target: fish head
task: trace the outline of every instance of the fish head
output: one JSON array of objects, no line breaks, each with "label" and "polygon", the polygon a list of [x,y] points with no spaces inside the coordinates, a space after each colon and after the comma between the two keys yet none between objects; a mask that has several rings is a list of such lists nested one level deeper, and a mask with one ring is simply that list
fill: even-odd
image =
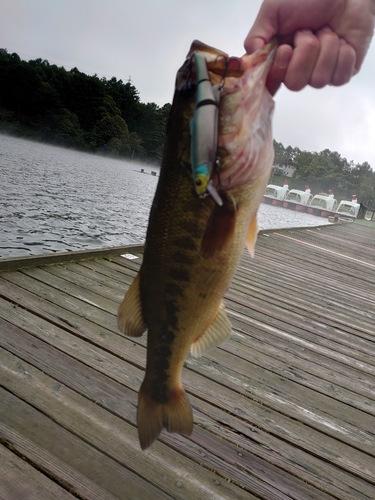
[{"label": "fish head", "polygon": [[220,169],[215,182],[225,190],[246,186],[262,179],[262,187],[268,180],[274,157],[272,131],[272,119],[274,107],[274,102],[266,86],[266,80],[277,49],[277,42],[273,41],[253,54],[246,54],[240,60],[239,68],[242,74],[238,76],[238,68],[235,75],[230,75],[230,67],[239,61],[229,61],[228,75],[225,80],[220,107],[219,135],[218,152]]},{"label": "fish head", "polygon": [[[245,55],[241,57],[229,57],[226,53],[195,40],[192,44],[184,64],[177,75],[176,84],[176,90],[192,88],[196,85],[196,74],[192,56],[197,53],[203,54],[206,60],[209,77],[213,86],[220,85],[218,136],[217,165],[212,175],[214,187],[220,192],[228,191],[246,186],[262,178],[261,186],[268,181],[274,155],[273,150],[271,122],[275,103],[266,87],[266,80],[277,49],[277,41],[273,40],[255,53]],[[194,112],[194,106],[190,110],[191,117]]]}]

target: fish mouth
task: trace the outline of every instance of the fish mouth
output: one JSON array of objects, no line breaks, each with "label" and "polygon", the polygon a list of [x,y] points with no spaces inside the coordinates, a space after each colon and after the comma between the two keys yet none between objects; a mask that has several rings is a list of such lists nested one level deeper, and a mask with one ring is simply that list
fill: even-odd
[{"label": "fish mouth", "polygon": [[206,57],[207,65],[212,84],[223,83],[225,88],[230,87],[231,82],[231,78],[240,78],[250,69],[255,70],[256,68],[261,69],[264,73],[268,73],[276,52],[278,45],[278,40],[274,38],[262,48],[251,54],[245,54],[241,57],[229,57],[226,53],[208,46],[197,40],[193,42],[187,57],[189,59],[193,53],[197,51],[201,53]]},{"label": "fish mouth", "polygon": [[274,59],[278,45],[277,39],[273,39],[273,40],[257,51],[251,54],[246,54],[239,58],[229,58],[227,65],[226,75],[224,85],[224,95],[241,86],[245,85],[248,87],[252,85],[252,80],[255,82],[258,88],[264,87],[269,71]]},{"label": "fish mouth", "polygon": [[227,88],[231,88],[231,78],[237,79],[242,77],[249,68],[263,68],[263,72],[267,74],[272,63],[279,43],[276,37],[262,48],[251,54],[246,54],[241,57],[231,57],[226,53],[220,50],[205,44],[197,39],[193,41],[184,63],[177,74],[176,83],[176,90],[181,90],[187,87],[191,83],[195,81],[196,76],[194,67],[192,64],[192,57],[195,52],[198,52],[205,56],[211,82],[214,85],[222,83]]},{"label": "fish mouth", "polygon": [[[197,73],[194,61],[194,54],[199,53],[205,57],[209,80],[213,86],[220,86],[220,100],[219,105],[217,158],[211,178],[213,188],[219,193],[226,192],[234,188],[241,188],[250,182],[254,182],[260,176],[269,176],[269,159],[273,154],[271,123],[274,102],[266,86],[266,80],[279,44],[275,38],[262,48],[252,54],[246,54],[241,57],[231,57],[226,53],[195,40],[192,44],[185,60],[176,77],[176,95],[181,97],[179,103],[181,114],[185,116],[186,123],[189,124],[194,114],[197,94]],[[181,162],[191,167],[190,149],[184,148],[181,154]],[[264,151],[268,152],[264,162],[257,160],[265,155]]]}]

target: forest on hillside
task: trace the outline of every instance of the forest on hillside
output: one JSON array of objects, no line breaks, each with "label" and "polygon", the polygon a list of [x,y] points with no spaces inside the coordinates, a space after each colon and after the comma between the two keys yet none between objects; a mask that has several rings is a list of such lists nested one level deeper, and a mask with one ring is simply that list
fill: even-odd
[{"label": "forest on hillside", "polygon": [[375,173],[368,162],[354,164],[354,163],[341,156],[338,152],[327,149],[320,152],[315,152],[303,151],[296,147],[284,147],[283,144],[274,140],[275,157],[274,164],[274,172],[279,179],[284,166],[292,166],[295,170],[293,176],[290,180],[291,187],[297,189],[303,189],[307,183],[314,195],[320,192],[328,193],[329,190],[333,190],[336,199],[345,199],[350,200],[353,194],[357,195],[359,201],[368,207],[375,208]]},{"label": "forest on hillside", "polygon": [[0,49],[0,128],[17,135],[92,152],[107,152],[111,155],[147,161],[153,163],[160,163],[163,150],[166,123],[170,108],[170,103],[160,107],[153,103],[141,103],[137,89],[130,81],[125,83],[114,77],[108,80],[97,76],[89,76],[74,68],[69,71],[41,59],[24,61],[15,53],[10,54],[6,49]]},{"label": "forest on hillside", "polygon": [[[41,59],[24,61],[15,53],[10,53],[5,49],[0,49],[0,130],[21,136],[87,151],[160,164],[163,151],[166,124],[171,105],[168,103],[161,107],[153,103],[141,103],[138,91],[130,81],[125,83],[113,77],[109,79],[86,75],[75,68],[68,70]],[[370,207],[375,207],[375,173],[367,162],[357,165],[329,149],[319,152],[309,152],[274,141],[275,154],[272,182],[283,182],[282,170],[286,166],[293,167],[294,173],[290,181],[290,187],[303,189],[308,183],[314,195],[332,189],[337,199],[351,199],[352,194],[356,194],[360,202]]]}]

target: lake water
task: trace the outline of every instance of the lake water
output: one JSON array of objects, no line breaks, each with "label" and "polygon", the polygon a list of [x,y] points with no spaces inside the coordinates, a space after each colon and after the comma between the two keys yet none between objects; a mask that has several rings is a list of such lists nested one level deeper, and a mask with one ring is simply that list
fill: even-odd
[{"label": "lake water", "polygon": [[[63,251],[100,248],[144,242],[150,209],[158,178],[150,174],[156,167],[84,153],[20,139],[0,134],[0,257],[24,256]],[[327,223],[327,219],[267,205],[261,204],[258,214],[259,228],[267,229],[321,225]],[[142,167],[148,174],[139,173]]]}]

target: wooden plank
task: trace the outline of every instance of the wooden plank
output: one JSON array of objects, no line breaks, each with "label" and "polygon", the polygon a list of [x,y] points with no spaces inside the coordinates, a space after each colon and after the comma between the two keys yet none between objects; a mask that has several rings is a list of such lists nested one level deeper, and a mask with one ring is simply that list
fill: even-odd
[{"label": "wooden plank", "polygon": [[110,258],[111,262],[119,265],[119,266],[134,270],[134,271],[138,271],[140,266],[140,261],[136,260],[129,260],[119,257],[114,256]]},{"label": "wooden plank", "polygon": [[[242,488],[246,487],[263,494],[270,498],[288,498],[280,492],[293,491],[298,492],[298,498],[315,498],[316,492],[315,487],[309,486],[303,481],[297,480],[293,476],[287,477],[283,471],[274,468],[270,475],[272,481],[268,485],[264,480],[268,465],[262,461],[253,457],[251,459],[240,454],[238,459],[241,463],[240,470],[237,470],[237,465],[234,461],[230,466],[225,458],[231,448],[231,453],[238,453],[238,445],[231,446],[220,439],[218,445],[221,451],[218,456],[209,451],[208,447],[207,437],[199,436],[194,440],[198,445],[198,449],[194,442],[190,443],[184,440],[180,443],[180,447],[184,450],[184,454],[189,454],[196,457],[200,464],[204,464],[208,467],[229,478],[235,482],[239,482]],[[171,437],[166,435],[164,440],[176,446],[176,440],[180,441],[183,439],[178,436]],[[244,477],[243,475],[244,463],[247,463],[247,469],[251,468],[251,475],[249,469]],[[43,436],[47,439],[45,428],[43,427]],[[325,498],[325,496],[321,491],[320,498]],[[24,418],[29,415],[27,413],[23,414]],[[263,481],[259,482],[258,475]],[[206,453],[201,453],[203,448]],[[23,417],[20,423],[24,422]],[[290,496],[294,499],[294,494]]]},{"label": "wooden plank", "polygon": [[116,320],[118,304],[114,302],[110,305],[112,313],[107,312],[104,307],[97,307],[101,302],[100,297],[96,297],[94,304],[86,300],[84,295],[79,299],[51,287],[21,273],[14,273],[7,273],[3,280],[0,281],[0,294],[4,297],[6,297],[17,304],[24,304],[28,309],[27,303],[32,304],[38,303],[37,309],[42,312],[49,309],[50,304],[55,304],[71,312],[84,319],[88,319],[94,323],[107,328],[109,324],[117,331]]},{"label": "wooden plank", "polygon": [[[307,433],[307,428],[294,419],[290,420],[281,413],[272,414],[271,409],[257,402],[246,399],[212,381],[204,383],[200,377],[193,376],[190,383],[185,384],[189,391],[210,402],[214,405],[220,404],[223,409],[251,422],[273,434],[312,451],[315,455],[324,457],[325,460],[333,463],[371,481],[373,475],[371,461],[369,457],[330,438],[326,435],[321,435],[310,428]],[[38,366],[65,385],[72,387],[99,404],[107,406],[112,412],[115,407],[129,421],[135,422],[135,396],[131,397],[133,393],[125,391],[119,388],[115,397],[115,389],[116,385],[113,381],[109,384],[100,379],[95,373],[89,372],[85,375],[80,368],[70,361],[68,369],[65,361],[59,369],[59,361],[61,357],[53,356],[53,351],[43,352],[42,346],[36,344],[34,339],[32,346],[39,357]],[[127,370],[117,370],[110,375],[119,380],[140,383],[140,377],[133,375]],[[23,353],[19,346],[26,343],[16,339],[13,348],[17,350],[22,357],[35,363],[35,354],[30,356],[30,347]],[[174,439],[164,435],[161,440]],[[130,407],[126,402],[126,397],[130,397]],[[259,393],[257,398],[261,398],[263,394]],[[87,380],[93,381],[88,386]]]},{"label": "wooden plank", "polygon": [[68,265],[50,266],[43,268],[48,272],[92,291],[107,298],[114,298],[117,291],[118,293],[117,297],[123,297],[125,290],[130,286],[135,277],[122,274],[120,282],[118,274],[117,272],[116,280],[111,279],[104,275],[93,271],[84,266],[76,264],[70,264]]},{"label": "wooden plank", "polygon": [[197,498],[232,499],[247,500],[256,498],[249,492],[244,490],[217,474],[205,469],[158,441],[145,452],[140,451],[135,427],[78,394],[67,387],[63,386],[37,369],[0,348],[0,364],[1,380],[5,387],[26,402],[30,402],[47,416],[79,437],[121,464],[163,490],[175,499]]},{"label": "wooden plank", "polygon": [[109,260],[104,259],[99,261],[85,261],[79,263],[79,268],[83,267],[90,271],[94,272],[97,277],[104,279],[108,284],[108,281],[113,282],[117,282],[121,283],[123,279],[128,279],[130,276],[133,280],[136,275],[137,275],[137,271],[123,266],[118,265]]},{"label": "wooden plank", "polygon": [[[348,317],[348,308],[340,310],[334,310],[324,305],[316,304],[312,307],[313,300],[311,295],[307,297],[293,296],[276,297],[272,292],[266,289],[260,290],[256,284],[243,286],[235,279],[230,291],[225,296],[236,302],[253,307],[253,305],[260,304],[263,309],[274,307],[290,314],[294,313],[305,318],[306,323],[311,319],[319,319],[319,323],[329,327],[330,326],[338,327],[344,331],[347,331],[360,338],[360,340],[365,339],[373,340],[374,336],[372,326],[374,320],[371,313],[357,313],[358,309],[352,306],[352,318]],[[361,301],[361,307],[366,309],[366,301]],[[370,310],[370,304],[368,304],[368,310]],[[369,343],[372,348],[373,344]]]},{"label": "wooden plank", "polygon": [[[341,399],[339,398],[340,394],[339,388],[338,390],[337,388],[333,395],[338,398],[347,402],[351,402],[351,404],[355,404],[355,395],[349,392],[344,396],[345,391],[341,390]],[[364,410],[370,412],[374,411],[370,400],[363,401],[357,397],[358,406]],[[331,399],[329,399],[327,405],[329,409],[329,414],[331,414],[334,410]],[[343,411],[339,408],[333,414],[334,418],[339,418]],[[331,387],[332,386],[328,385],[325,393],[331,395],[332,391]],[[227,355],[223,358],[228,360],[230,366],[232,362],[232,357]],[[275,382],[269,382],[270,386],[277,387],[278,378]],[[254,367],[252,368],[253,376],[253,382],[254,380],[254,372],[255,374],[259,368]],[[317,387],[315,381],[315,386],[310,379],[308,383],[310,387]],[[296,388],[290,390],[294,395],[296,392]],[[363,417],[361,420],[363,426],[366,419]],[[237,362],[233,362],[233,366],[238,366],[238,360]],[[285,389],[285,379],[283,382],[283,392]],[[216,358],[219,356],[221,351],[217,351]],[[244,368],[243,373],[247,370],[247,366],[245,364]],[[320,400],[320,405],[322,405],[324,401]],[[350,408],[345,411],[351,413]],[[320,387],[320,391],[324,392],[322,387]],[[261,376],[260,374],[257,379],[260,380]],[[224,366],[228,363],[222,362]],[[96,354],[97,357],[100,358],[100,356]],[[368,425],[372,425],[371,421]],[[272,361],[269,366],[272,366]],[[258,383],[259,387],[262,384]],[[297,379],[298,383],[301,381]],[[311,415],[314,413],[310,411]],[[116,364],[113,361],[112,364]],[[312,398],[314,396],[312,393]],[[249,358],[251,357],[249,354]]]},{"label": "wooden plank", "polygon": [[[367,292],[359,298],[354,297],[355,289],[352,285],[349,302],[347,287],[341,292],[336,288],[331,290],[331,295],[322,302],[322,296],[327,295],[327,286],[325,278],[314,277],[313,286],[306,287],[306,273],[300,276],[288,275],[283,273],[277,281],[277,274],[273,268],[269,276],[262,268],[257,273],[253,268],[246,270],[239,268],[230,287],[233,292],[249,299],[253,296],[260,297],[268,303],[275,303],[275,284],[277,288],[277,303],[287,308],[307,311],[317,315],[321,318],[331,317],[345,325],[353,321],[366,321],[370,324],[375,319],[375,315],[371,312],[371,308],[366,309],[366,304],[371,305],[371,295]],[[358,324],[353,324],[352,328],[357,328]],[[350,318],[347,312],[350,308]]]},{"label": "wooden plank", "polygon": [[17,451],[18,456],[22,456],[35,468],[48,477],[53,478],[56,483],[63,484],[67,490],[80,498],[87,498],[94,500],[134,499],[138,498],[147,500],[156,499],[171,499],[171,497],[144,480],[77,437],[29,405],[12,394],[0,388],[0,433],[1,439]]},{"label": "wooden plank", "polygon": [[322,270],[319,263],[321,256],[318,258],[316,263],[312,263],[307,260],[303,260],[299,255],[290,255],[288,246],[278,246],[273,249],[268,247],[261,248],[252,261],[244,254],[243,259],[244,273],[258,269],[261,276],[264,272],[265,282],[269,281],[269,286],[273,288],[272,276],[275,275],[279,277],[281,281],[281,287],[284,280],[288,284],[289,292],[293,295],[295,291],[293,286],[293,282],[299,283],[306,293],[310,293],[316,286],[327,287],[327,291],[329,291],[341,294],[346,292],[346,301],[350,306],[350,301],[351,291],[355,294],[358,292],[364,296],[366,291],[373,287],[373,283],[368,278],[373,275],[373,270],[366,270],[366,276],[367,280],[363,280],[357,273],[352,277],[348,277],[346,263],[341,262],[341,265],[335,265],[330,261],[327,262],[329,268]]},{"label": "wooden plank", "polygon": [[[71,297],[78,299],[83,302],[89,304],[98,309],[103,309],[103,310],[113,314],[117,314],[118,307],[124,295],[124,292],[117,292],[113,291],[110,299],[107,298],[106,294],[98,294],[92,287],[86,288],[83,286],[62,278],[54,273],[50,273],[43,269],[36,268],[34,269],[26,269],[22,273],[36,280],[32,289],[40,287],[41,292],[48,287],[52,295],[55,292],[51,289],[56,289],[59,293],[63,292]],[[28,281],[28,286],[30,286],[31,280]],[[18,284],[22,283],[19,279]]]},{"label": "wooden plank", "polygon": [[[368,344],[365,340],[357,339],[357,345],[353,345],[353,335],[349,339],[344,341],[348,344],[348,348],[341,345],[332,347],[333,350],[337,349],[344,355],[356,356],[362,362],[369,364],[374,363],[375,357],[371,354],[366,354],[371,348],[372,344]],[[323,323],[318,323],[314,320],[309,328],[310,332],[314,332],[314,340],[331,347],[333,345],[326,338],[332,338],[333,342],[337,342],[337,328],[331,333]],[[236,304],[234,304],[236,310],[239,310],[248,317],[254,317],[254,311],[258,310],[266,312],[267,308],[262,302],[253,300],[251,309],[242,307],[238,305],[238,297],[236,294]],[[50,296],[45,294],[44,289],[38,284],[31,284],[17,276],[17,283],[22,286],[27,287],[35,293],[39,294],[48,298]],[[289,329],[293,323],[303,337],[304,332],[299,328],[300,318],[296,313],[288,312],[287,316],[284,320],[287,324]],[[60,303],[68,307],[76,301],[66,300],[66,296],[61,296]],[[112,303],[108,306],[108,301],[102,307],[106,308],[106,305],[111,308],[114,315],[117,311],[117,303]],[[316,336],[318,324],[324,327],[321,334],[322,336],[319,340]],[[356,350],[352,350],[358,348],[358,342],[363,344],[361,356],[357,354]],[[276,308],[274,312],[279,316],[283,315],[282,308]],[[95,308],[90,308],[85,306],[88,316],[91,310],[96,313]],[[82,306],[77,303],[72,310],[82,309]],[[267,322],[272,324],[273,320],[268,316],[264,316]],[[82,290],[78,295],[84,299]],[[98,302],[96,295],[92,300]],[[259,304],[255,310],[255,304]],[[229,293],[229,297],[234,296]],[[57,300],[52,297],[52,300]],[[305,329],[308,327],[305,324]],[[342,332],[341,336],[345,335]]]},{"label": "wooden plank", "polygon": [[239,267],[239,271],[248,276],[251,281],[255,276],[258,282],[265,284],[274,291],[285,290],[287,294],[296,295],[300,293],[316,295],[321,299],[335,299],[337,295],[344,304],[350,304],[350,297],[366,298],[368,291],[368,283],[363,287],[363,281],[356,276],[354,280],[349,280],[345,284],[345,274],[339,269],[332,268],[330,271],[320,275],[318,270],[309,265],[299,263],[298,258],[294,257],[275,255],[275,251],[270,251],[266,246],[257,253],[252,261],[251,261],[244,255]]},{"label": "wooden plank", "polygon": [[[264,498],[325,498],[372,498],[375,485],[374,436],[374,315],[371,299],[375,290],[375,273],[365,260],[373,258],[374,232],[363,234],[356,229],[333,228],[326,231],[284,231],[293,239],[273,235],[259,239],[256,259],[252,261],[245,254],[226,299],[235,332],[233,338],[198,361],[187,359],[183,380],[194,409],[194,435],[189,439],[163,433],[156,446],[161,446],[148,464],[162,460],[173,461],[174,453],[185,456],[188,471],[193,467],[216,470],[215,479],[235,482],[225,498],[232,498],[238,491]],[[136,462],[136,468],[108,452],[101,433],[95,436],[100,440],[91,444],[81,418],[78,436],[74,425],[76,415],[61,395],[67,388],[84,401],[119,419],[129,432],[130,449],[138,449],[135,427],[136,392],[143,376],[145,356],[145,339],[124,339],[116,331],[116,306],[141,264],[115,256],[101,261],[92,260],[19,273],[3,273],[0,277],[0,339],[6,351],[0,350],[0,356],[18,356],[18,370],[24,374],[26,387],[18,387],[13,379],[17,372],[0,363],[1,383],[10,384],[9,389],[32,405],[50,421],[98,453],[151,484],[159,491],[165,489]],[[17,431],[9,421],[2,427],[19,447],[37,455],[38,447],[21,425]],[[60,395],[50,407],[39,377],[43,371],[55,381],[55,392],[60,386]],[[29,396],[28,389],[30,369],[39,375]],[[58,421],[51,407],[63,404],[63,422]],[[345,245],[342,251],[334,253],[339,245]],[[351,289],[347,297],[343,283]],[[166,490],[168,495],[174,498],[174,490]],[[347,262],[354,262],[347,273]],[[316,278],[323,268],[324,276]]]},{"label": "wooden plank", "polygon": [[[64,312],[57,307],[53,307],[42,316],[38,314],[39,310],[34,314],[22,308],[16,308],[8,302],[0,298],[0,317],[7,323],[0,321],[4,328],[9,327],[8,323],[25,331],[77,359],[81,359],[99,371],[107,373],[110,369],[109,365],[116,365],[119,359],[143,368],[145,364],[146,355],[145,346],[145,338],[143,344],[121,336],[108,329],[101,328],[87,320],[81,319],[77,316],[70,314],[63,316]],[[50,320],[57,317],[61,320],[55,320],[53,324]]]},{"label": "wooden plank", "polygon": [[111,255],[118,255],[128,253],[134,253],[142,251],[144,246],[143,244],[136,244],[134,245],[130,245],[99,249],[84,250],[46,254],[35,256],[29,256],[13,258],[4,258],[0,259],[0,271],[10,271],[23,268],[50,265],[63,262],[75,262],[82,260],[100,258]]},{"label": "wooden plank", "polygon": [[[241,420],[232,416],[229,411],[225,412],[214,406],[207,404],[201,399],[196,406],[193,401],[196,421],[199,427],[209,431],[220,436],[222,440],[230,442],[236,446],[239,457],[243,455],[244,451],[260,457],[321,490],[330,494],[336,498],[343,499],[373,499],[374,484],[366,482],[345,470],[325,460],[319,458],[320,452],[324,445],[318,445],[318,456],[315,449],[308,453],[302,436],[298,435],[298,429],[295,430],[296,446],[291,445],[288,441],[288,432],[282,421],[275,416],[275,427],[270,426],[268,431],[263,431],[264,424],[269,425],[273,417],[269,409],[263,407],[259,415],[259,420]],[[326,449],[333,453],[335,449],[326,442]],[[274,433],[276,428],[278,437]],[[195,439],[194,433],[191,439]]]},{"label": "wooden plank", "polygon": [[[273,258],[280,261],[292,261],[299,271],[302,263],[305,268],[315,269],[317,273],[321,275],[327,273],[337,273],[344,267],[343,279],[348,283],[347,276],[356,281],[359,275],[366,284],[370,282],[364,270],[364,264],[369,271],[374,268],[370,265],[366,265],[366,260],[372,254],[364,255],[362,260],[356,261],[349,257],[357,258],[357,254],[353,251],[350,251],[351,247],[350,243],[347,241],[340,246],[340,252],[334,253],[332,252],[338,249],[333,248],[331,252],[327,252],[324,246],[315,248],[311,246],[305,246],[303,242],[311,243],[306,238],[305,232],[288,231],[287,238],[291,237],[294,239],[284,242],[285,234],[281,236],[280,232],[274,232],[268,235],[266,246],[267,246],[267,253],[272,252]],[[258,249],[262,248],[263,239],[261,237]],[[331,268],[334,263],[337,267],[336,272]]]},{"label": "wooden plank", "polygon": [[[256,491],[267,499],[276,498],[293,498],[297,500],[318,498],[321,500],[332,498],[330,495],[323,491],[315,488],[316,484],[312,485],[307,483],[293,475],[288,475],[283,470],[269,464],[265,468],[265,462],[242,448],[240,452],[237,446],[226,440],[218,440],[216,436],[209,434],[199,427],[192,437],[192,441],[200,445],[200,449],[205,451],[200,453],[200,458],[201,462],[211,467],[217,467],[215,463],[222,462],[234,465],[244,471],[249,479],[249,488],[251,488],[251,482],[252,477],[258,477],[269,487]],[[276,496],[272,494],[276,490]],[[230,466],[226,467],[230,470]],[[234,482],[236,478],[234,475]]]},{"label": "wooden plank", "polygon": [[0,498],[3,500],[19,500],[23,499],[32,500],[50,499],[59,500],[74,500],[76,497],[34,468],[23,459],[8,449],[0,443]]},{"label": "wooden plank", "polygon": [[[337,439],[374,457],[375,453],[374,440],[375,418],[371,415],[308,388],[282,377],[277,376],[254,364],[235,358],[235,362],[229,353],[223,353],[222,351],[196,361],[192,358],[188,360],[188,367],[212,379],[226,387],[237,391],[244,396],[255,397],[269,407],[283,414],[296,419],[317,430]],[[366,462],[373,461],[375,469],[375,461],[369,458]],[[223,358],[228,360],[222,365]]]},{"label": "wooden plank", "polygon": [[[365,371],[374,374],[374,357],[364,352],[357,349],[353,349],[353,343],[357,338],[350,338],[344,334],[340,337],[340,329],[333,327],[329,328],[322,322],[317,321],[312,318],[308,321],[305,315],[303,318],[303,326],[301,323],[301,318],[298,314],[273,306],[271,314],[266,305],[263,305],[259,302],[256,306],[254,301],[251,306],[239,304],[239,301],[234,301],[226,308],[229,309],[228,316],[242,322],[245,333],[253,324],[262,328],[278,332],[286,337],[291,335],[303,342],[313,343],[331,350],[333,356],[337,359],[345,359],[349,361],[352,357],[351,366],[357,366]],[[359,343],[365,343],[359,340]]]},{"label": "wooden plank", "polygon": [[[228,351],[245,359],[249,359],[263,366],[267,366],[270,371],[279,372],[293,379],[299,378],[301,385],[310,380],[309,374],[321,378],[328,384],[332,384],[348,389],[370,399],[375,399],[375,377],[358,369],[354,369],[343,362],[339,362],[330,357],[329,353],[325,354],[318,352],[312,348],[300,348],[291,341],[287,342],[281,337],[265,331],[258,331],[254,329],[250,332],[246,332],[240,327],[235,329],[232,336],[233,342],[227,342],[222,346],[223,350]],[[237,324],[233,320],[232,324]]]},{"label": "wooden plank", "polygon": [[[340,410],[339,409],[337,412],[338,414],[342,412]],[[363,419],[361,419],[362,425],[363,423]],[[371,408],[372,407],[369,407],[369,412]],[[331,406],[331,410],[332,409],[332,405],[328,405]],[[350,411],[349,409],[348,411]]]},{"label": "wooden plank", "polygon": [[[340,418],[340,415],[342,415],[342,411],[339,406],[335,413],[332,403],[332,399],[328,399],[327,406],[330,414],[335,418]],[[362,409],[365,409],[370,412],[374,411],[369,400],[363,402],[363,401],[357,398]],[[269,385],[274,387],[278,387],[278,377],[274,378],[271,377],[270,380]],[[350,400],[350,398],[355,399],[354,395],[349,392],[346,396],[346,401]],[[253,384],[254,382],[254,374],[259,370],[257,367],[253,366],[252,370],[253,374]],[[282,388],[281,390],[285,393],[285,386],[286,380],[283,380]],[[262,375],[258,375],[257,380],[259,381],[257,385],[261,387],[260,379],[262,378]],[[291,388],[292,393],[295,393],[298,386],[292,386],[295,388]],[[362,417],[361,421],[363,426],[367,418]],[[232,360],[231,356],[225,355],[227,356],[223,358]],[[234,366],[238,365],[238,361],[232,363]],[[351,409],[349,407],[346,411],[350,413]],[[247,371],[247,366],[245,364],[244,371]],[[220,356],[220,351],[218,351],[216,356]],[[353,436],[354,434],[348,431],[348,435],[349,434]],[[320,405],[322,405],[324,401],[320,400]],[[310,409],[310,414],[314,416],[314,414]],[[327,390],[328,394],[333,391]],[[312,393],[311,397],[314,398],[314,393]],[[306,422],[311,422],[308,418]],[[232,362],[232,361],[229,361],[229,366]],[[310,386],[312,383],[310,380],[309,382]],[[337,390],[334,395],[337,396]],[[368,425],[372,425],[371,421]],[[305,389],[302,390],[304,393]],[[369,428],[365,428],[365,430]],[[248,357],[251,358],[251,356]]]}]

